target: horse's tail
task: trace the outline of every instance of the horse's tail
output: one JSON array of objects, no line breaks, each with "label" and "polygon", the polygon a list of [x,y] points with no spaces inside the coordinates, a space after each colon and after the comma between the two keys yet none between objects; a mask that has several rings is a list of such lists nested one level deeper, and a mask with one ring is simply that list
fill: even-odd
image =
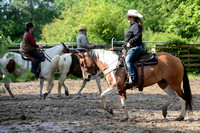
[{"label": "horse's tail", "polygon": [[51,62],[50,67],[48,78],[47,88],[47,92],[49,88],[50,87],[53,80],[55,70],[58,68],[58,63],[60,59],[60,56],[58,55],[54,57]]},{"label": "horse's tail", "polygon": [[183,65],[184,69],[183,84],[184,94],[184,98],[186,101],[186,109],[190,109],[188,110],[192,111],[192,96],[190,87],[189,80],[187,74],[187,72],[184,66]]}]

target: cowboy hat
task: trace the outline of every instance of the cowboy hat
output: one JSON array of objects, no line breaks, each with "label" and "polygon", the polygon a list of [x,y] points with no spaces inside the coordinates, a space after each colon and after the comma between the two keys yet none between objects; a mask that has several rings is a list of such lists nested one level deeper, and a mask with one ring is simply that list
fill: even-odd
[{"label": "cowboy hat", "polygon": [[82,31],[87,30],[87,27],[85,26],[81,26],[80,30],[78,31]]},{"label": "cowboy hat", "polygon": [[140,13],[139,14],[137,10],[128,10],[128,13],[125,15],[123,16],[130,16],[142,18],[143,17]]},{"label": "cowboy hat", "polygon": [[29,29],[34,27],[32,23],[28,23],[27,25],[26,23],[26,28]]}]

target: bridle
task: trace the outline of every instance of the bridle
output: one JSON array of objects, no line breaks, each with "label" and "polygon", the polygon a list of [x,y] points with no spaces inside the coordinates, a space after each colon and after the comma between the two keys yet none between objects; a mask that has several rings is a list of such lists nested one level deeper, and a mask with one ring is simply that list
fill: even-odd
[{"label": "bridle", "polygon": [[[94,78],[102,74],[102,71],[104,72],[104,71],[108,70],[108,71],[104,73],[105,77],[110,73],[113,71],[114,71],[120,68],[122,66],[117,66],[114,68],[110,70],[110,69],[106,67],[104,70],[100,71],[102,70],[97,71],[97,73],[95,70],[95,74],[92,74],[88,73],[88,72],[88,68],[86,62],[84,54],[84,52],[82,52],[82,58],[83,60],[81,64],[80,63],[81,67],[83,67],[85,70],[86,73],[87,71],[89,79],[90,78]],[[108,65],[109,66],[113,64],[116,60],[113,61],[113,62]],[[96,67],[96,66],[93,62],[94,67]],[[89,52],[87,52],[88,54],[89,56]]]},{"label": "bridle", "polygon": [[[101,75],[102,72],[100,70],[94,70],[95,72],[95,74],[92,74],[88,72],[88,68],[85,58],[84,53],[86,52],[81,52],[82,58],[83,61],[82,61],[80,65],[82,66],[80,67],[83,67],[85,71],[88,75],[88,76],[87,80],[86,77],[84,80],[90,81],[91,78],[95,78],[100,75]],[[92,63],[94,67],[94,69],[96,69],[97,66],[93,63],[95,62]],[[88,51],[87,53],[89,55],[90,55]]]}]

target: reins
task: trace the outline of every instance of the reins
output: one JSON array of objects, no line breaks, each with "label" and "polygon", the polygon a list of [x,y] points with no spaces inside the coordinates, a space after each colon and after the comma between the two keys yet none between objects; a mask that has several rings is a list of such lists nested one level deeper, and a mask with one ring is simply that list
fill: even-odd
[{"label": "reins", "polygon": [[52,58],[47,54],[45,50],[41,49],[41,52],[45,55],[47,56],[43,56],[50,62],[51,62]]},{"label": "reins", "polygon": [[[91,75],[92,78],[94,78],[102,74],[102,71],[104,71],[110,68],[108,67],[111,66],[114,62],[118,60],[119,58],[113,61],[113,62],[108,65],[107,64],[108,68],[107,67],[103,70],[101,71],[100,69],[95,75]],[[110,73],[113,71],[114,71],[120,68],[120,66],[116,66],[116,67],[112,69],[104,74],[105,76],[105,77]],[[85,70],[87,70],[87,66],[85,62],[84,55],[84,53],[82,53],[83,61],[83,63]],[[88,56],[90,53],[91,52],[88,52]],[[87,72],[88,71],[86,71],[86,72]]]}]

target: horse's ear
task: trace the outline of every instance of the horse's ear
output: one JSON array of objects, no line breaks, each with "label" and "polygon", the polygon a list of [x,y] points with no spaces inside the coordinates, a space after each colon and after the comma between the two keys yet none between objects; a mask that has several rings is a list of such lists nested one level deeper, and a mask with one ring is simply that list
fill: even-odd
[{"label": "horse's ear", "polygon": [[62,42],[61,41],[61,45],[66,49],[68,49],[68,46],[66,45]]},{"label": "horse's ear", "polygon": [[70,51],[69,52],[69,47],[62,42],[60,45],[63,47],[63,53],[69,53]]}]

